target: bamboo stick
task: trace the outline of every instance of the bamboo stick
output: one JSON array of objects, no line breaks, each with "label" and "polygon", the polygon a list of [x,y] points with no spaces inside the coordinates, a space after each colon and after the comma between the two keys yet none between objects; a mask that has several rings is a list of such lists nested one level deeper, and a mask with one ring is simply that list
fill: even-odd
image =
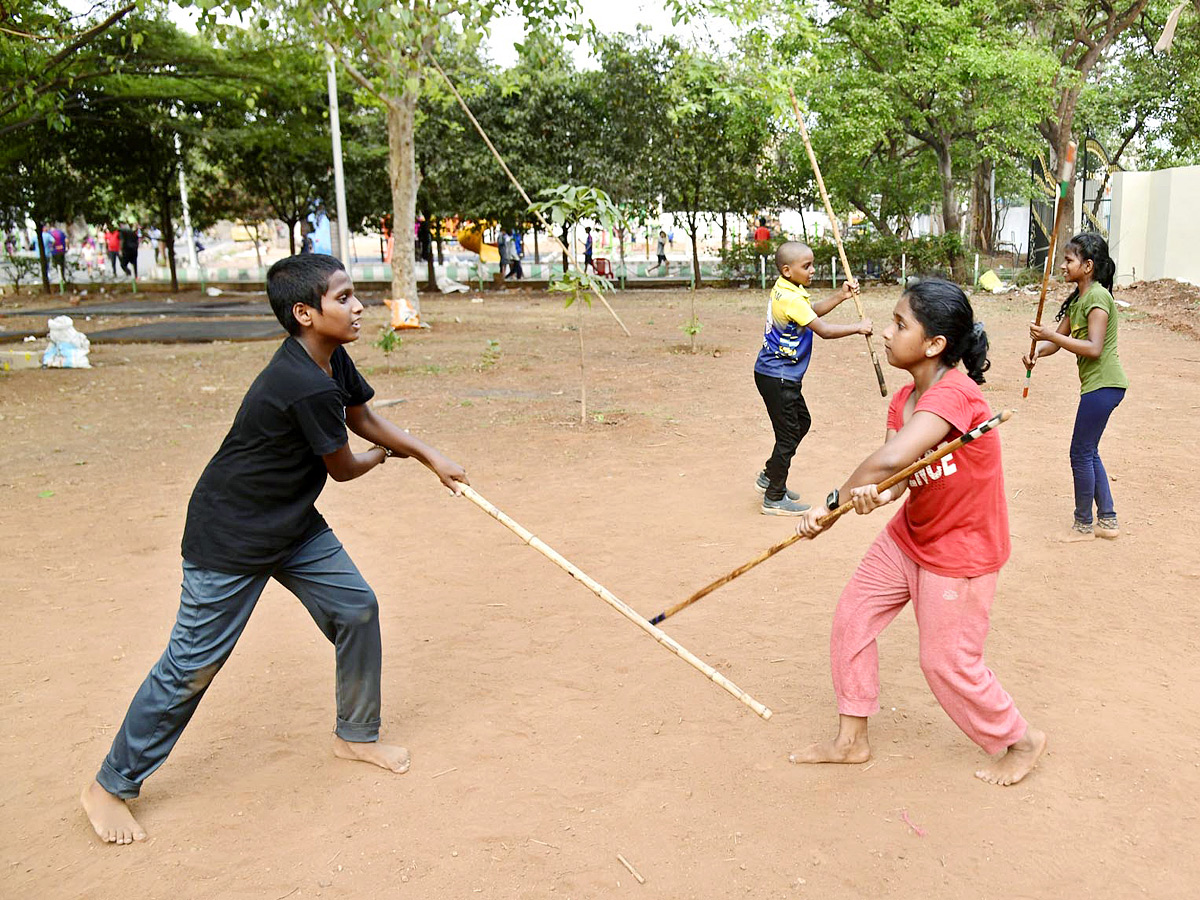
[{"label": "bamboo stick", "polygon": [[[1049,282],[1053,268],[1060,222],[1066,205],[1067,185],[1073,173],[1076,154],[1076,142],[1070,141],[1061,167],[1054,221],[1049,239],[1048,251],[1043,273],[1035,324],[1040,325],[1046,300]],[[1032,373],[1032,365],[1027,369],[1026,380],[1022,394],[1023,400],[1028,397]],[[1034,361],[1037,350],[1037,339],[1031,339],[1030,361]]]},{"label": "bamboo stick", "polygon": [[671,652],[701,672],[713,682],[736,698],[765,720],[771,717],[772,711],[749,695],[712,667],[684,648],[673,639],[647,621],[633,609],[514,520],[508,516],[468,485],[459,483],[460,492],[485,512],[513,532],[524,542],[562,568],[621,614],[631,621]]},{"label": "bamboo stick", "polygon": [[[907,466],[876,485],[876,489],[881,492],[899,483],[918,471],[1012,418],[1013,410],[1004,410],[962,436]],[[772,546],[752,559],[697,591],[686,599],[648,620],[651,625],[656,625],[706,596],[718,588],[730,582],[803,538],[800,534],[794,534],[786,539]],[[847,500],[836,509],[821,517],[817,523],[826,528],[843,515],[853,509],[853,501]]]},{"label": "bamboo stick", "polygon": [[[850,266],[842,243],[838,221],[833,211],[819,167],[799,107],[794,91],[789,85],[788,91],[806,151],[816,179],[826,212],[831,224],[838,252],[847,280],[853,281]],[[879,360],[869,333],[865,337],[872,363],[874,367],[881,395],[887,397],[888,391]],[[860,319],[864,318],[864,311],[859,297],[856,292],[853,297],[857,313]]]},{"label": "bamboo stick", "polygon": [[[429,56],[429,60],[445,81],[450,90],[505,173],[517,189],[529,207],[533,208],[533,202],[513,174],[452,82],[433,57]],[[549,236],[566,256],[571,259],[573,265],[578,268],[574,258],[539,211],[531,209]],[[620,326],[628,338],[631,334],[619,316],[599,290],[592,286],[592,292],[603,304]]]}]

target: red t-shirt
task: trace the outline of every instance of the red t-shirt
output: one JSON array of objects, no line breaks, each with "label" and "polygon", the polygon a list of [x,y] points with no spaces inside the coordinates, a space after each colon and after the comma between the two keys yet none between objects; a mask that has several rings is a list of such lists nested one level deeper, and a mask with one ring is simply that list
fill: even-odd
[{"label": "red t-shirt", "polygon": [[[993,430],[910,476],[907,499],[886,528],[907,555],[925,569],[947,577],[973,577],[998,571],[1007,560],[1011,550],[999,435]],[[943,446],[993,416],[980,388],[959,369],[951,369],[917,400],[914,411],[929,411],[952,425]],[[898,431],[904,425],[903,409],[915,386],[910,384],[896,392],[889,405],[887,429]]]},{"label": "red t-shirt", "polygon": [[754,236],[755,241],[759,243],[765,243],[769,242],[771,236],[770,231],[766,226],[759,226],[756,230]]},{"label": "red t-shirt", "polygon": [[115,229],[110,231],[106,231],[104,235],[108,251],[117,252],[121,249],[121,240],[119,232]]}]

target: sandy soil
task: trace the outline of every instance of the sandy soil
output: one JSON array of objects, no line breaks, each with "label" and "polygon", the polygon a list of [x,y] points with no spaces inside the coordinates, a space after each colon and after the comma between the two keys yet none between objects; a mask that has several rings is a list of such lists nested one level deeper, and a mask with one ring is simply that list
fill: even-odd
[{"label": "sandy soil", "polygon": [[[831,612],[841,587],[891,511],[845,520],[815,543],[797,545],[668,622],[670,634],[776,712],[763,722],[465,500],[450,498],[421,467],[401,462],[325,492],[320,506],[382,599],[385,734],[413,749],[413,771],[400,777],[332,757],[333,652],[291,596],[273,585],[179,745],[133,806],[150,840],[124,849],[99,843],[75,801],[106,752],[132,693],[162,649],[176,609],[181,525],[189,492],[274,343],[190,346],[96,345],[93,371],[17,371],[0,380],[2,553],[0,569],[0,745],[8,772],[0,782],[0,895],[7,897],[344,898],[561,898],[1190,897],[1200,881],[1198,580],[1200,503],[1189,424],[1200,406],[1200,350],[1191,338],[1157,324],[1132,290],[1120,346],[1133,386],[1103,442],[1125,534],[1117,541],[1063,547],[1047,540],[1071,521],[1067,451],[1078,387],[1066,353],[1038,367],[1029,400],[1019,399],[1032,297],[978,298],[994,344],[989,400],[1020,412],[1002,431],[1015,546],[996,600],[988,659],[1027,717],[1050,733],[1050,751],[1031,778],[1009,790],[981,784],[971,774],[983,758],[936,705],[918,669],[913,617],[904,613],[881,640],[885,709],[872,723],[874,762],[850,768],[799,768],[786,762],[787,750],[830,732],[835,720],[826,655]],[[687,295],[651,291],[614,300],[634,336],[627,339],[599,306],[586,312],[589,426],[580,428],[577,315],[543,294],[426,299],[432,331],[407,337],[390,362],[365,340],[351,350],[383,399],[406,399],[385,413],[466,464],[479,491],[633,606],[650,616],[791,533],[788,521],[760,516],[752,479],[769,451],[770,430],[750,375],[765,303],[759,290],[699,292],[700,353],[686,352]],[[809,499],[823,496],[884,433],[884,409],[860,338],[821,344],[805,390],[816,420],[791,481]],[[885,321],[896,290],[868,293],[869,314]],[[616,857],[622,853],[647,880],[638,886]],[[375,307],[368,330],[373,338],[386,313]]]}]

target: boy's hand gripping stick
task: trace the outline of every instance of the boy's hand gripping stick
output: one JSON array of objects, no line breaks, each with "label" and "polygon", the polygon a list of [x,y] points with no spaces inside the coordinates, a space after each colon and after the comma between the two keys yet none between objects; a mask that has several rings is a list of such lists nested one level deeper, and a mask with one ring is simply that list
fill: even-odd
[{"label": "boy's hand gripping stick", "polygon": [[[1057,188],[1057,197],[1053,228],[1049,238],[1048,251],[1044,269],[1035,323],[1040,326],[1050,278],[1053,267],[1060,221],[1065,209],[1068,186],[1072,178],[1076,155],[1077,143],[1071,140],[1068,145],[1060,170],[1060,176]],[[1022,397],[1027,399],[1031,382],[1032,366],[1027,371]],[[1030,360],[1035,362],[1038,341],[1034,338],[1031,342]]]},{"label": "boy's hand gripping stick", "polygon": [[[1012,417],[1014,410],[1004,410],[953,441],[912,463],[876,485],[877,491],[882,492],[910,477],[914,473],[958,449],[995,428]],[[754,558],[701,589],[686,599],[648,620],[651,625],[656,625],[672,616],[753,568],[803,538],[798,534],[794,534],[788,538],[774,545]],[[849,499],[817,521],[823,527],[827,527],[843,515],[853,509],[853,501]]]},{"label": "boy's hand gripping stick", "polygon": [[[804,145],[815,175],[824,206],[831,225],[839,255],[847,280],[852,280],[851,272],[842,242],[837,218],[834,214],[812,146],[793,89],[789,86],[789,93]],[[870,357],[876,374],[881,396],[887,397],[888,391],[879,360],[870,335],[865,335]],[[857,293],[852,296],[860,319],[864,319],[864,311]]]}]

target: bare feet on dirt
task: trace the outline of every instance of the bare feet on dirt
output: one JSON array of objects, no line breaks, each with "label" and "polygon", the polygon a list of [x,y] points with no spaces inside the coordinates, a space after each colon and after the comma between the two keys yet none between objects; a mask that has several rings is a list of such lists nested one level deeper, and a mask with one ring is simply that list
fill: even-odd
[{"label": "bare feet on dirt", "polygon": [[1047,746],[1047,737],[1045,733],[1029,727],[1021,740],[1010,746],[1003,756],[976,771],[976,777],[986,782],[1002,786],[1012,785],[1021,781],[1036,765]]},{"label": "bare feet on dirt", "polygon": [[144,840],[147,834],[133,817],[125,801],[109,793],[93,780],[83,791],[80,798],[81,804],[98,837],[103,841],[122,845]]},{"label": "bare feet on dirt", "polygon": [[815,743],[790,754],[788,758],[790,762],[798,764],[816,764],[820,763],[851,764],[864,763],[870,759],[871,752],[867,735],[867,718],[841,715],[839,719],[839,731],[837,737],[831,740]]},{"label": "bare feet on dirt", "polygon": [[334,755],[342,759],[357,760],[373,764],[398,774],[405,774],[410,768],[410,754],[406,748],[377,742],[349,742],[335,736],[333,749]]}]

